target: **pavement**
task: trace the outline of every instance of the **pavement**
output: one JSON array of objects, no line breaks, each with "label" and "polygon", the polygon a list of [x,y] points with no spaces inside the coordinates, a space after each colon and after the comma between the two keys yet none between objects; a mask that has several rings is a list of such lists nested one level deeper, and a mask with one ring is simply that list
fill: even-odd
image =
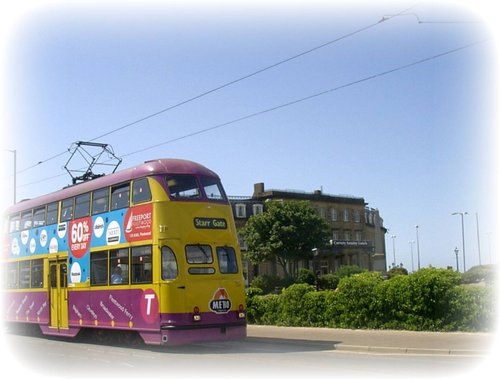
[{"label": "pavement", "polygon": [[356,330],[342,329],[268,326],[254,325],[248,325],[247,333],[250,338],[281,340],[285,343],[295,341],[308,341],[332,344],[332,350],[385,354],[466,355],[490,355],[493,350],[498,351],[498,336],[494,333],[433,332],[396,331],[392,330]]}]

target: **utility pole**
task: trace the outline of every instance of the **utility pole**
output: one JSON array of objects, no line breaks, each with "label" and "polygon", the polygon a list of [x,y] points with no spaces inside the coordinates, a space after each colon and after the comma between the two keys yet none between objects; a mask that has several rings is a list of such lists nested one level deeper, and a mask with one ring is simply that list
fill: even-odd
[{"label": "utility pole", "polygon": [[17,152],[14,148],[14,150],[8,150],[8,151],[13,153],[14,154],[13,173],[13,203],[16,204],[17,198],[16,200],[17,182]]},{"label": "utility pole", "polygon": [[480,267],[482,265],[481,258],[480,241],[479,225],[478,216],[478,212],[476,212],[475,215],[476,215],[476,219],[477,235],[478,253],[479,263]]}]

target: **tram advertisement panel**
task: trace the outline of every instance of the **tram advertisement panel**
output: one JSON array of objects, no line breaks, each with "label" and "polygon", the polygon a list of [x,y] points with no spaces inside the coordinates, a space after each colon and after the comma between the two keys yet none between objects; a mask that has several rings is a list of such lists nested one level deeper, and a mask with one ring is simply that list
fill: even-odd
[{"label": "tram advertisement panel", "polygon": [[93,248],[116,245],[129,242],[148,240],[152,238],[153,207],[151,203],[138,206],[131,207],[51,225],[47,225],[17,232],[11,233],[9,246],[7,246],[7,256],[11,258],[26,257],[38,254],[49,254],[68,251],[70,260],[70,268],[69,283],[85,282],[88,278],[89,272],[89,250]]}]

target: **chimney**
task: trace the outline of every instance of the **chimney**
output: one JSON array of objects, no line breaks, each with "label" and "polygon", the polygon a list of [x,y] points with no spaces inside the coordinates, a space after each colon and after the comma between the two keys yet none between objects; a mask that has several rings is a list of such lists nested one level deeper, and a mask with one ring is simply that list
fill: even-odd
[{"label": "chimney", "polygon": [[253,197],[257,197],[263,194],[264,192],[264,183],[255,183],[254,186],[254,190]]}]

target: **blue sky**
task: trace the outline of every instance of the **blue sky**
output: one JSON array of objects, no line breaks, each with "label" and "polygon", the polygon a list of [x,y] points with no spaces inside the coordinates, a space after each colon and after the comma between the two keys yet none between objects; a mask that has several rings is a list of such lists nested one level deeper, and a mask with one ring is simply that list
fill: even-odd
[{"label": "blue sky", "polygon": [[[281,2],[170,2],[105,2],[100,5],[47,1],[12,10],[2,40],[2,172],[3,209],[12,197],[12,154],[4,150],[17,149],[18,172],[67,149],[73,141],[88,140],[229,82],[380,21],[384,17],[408,11],[354,35],[99,140],[111,144],[125,168],[153,158],[170,157],[195,160],[219,173],[229,195],[251,195],[255,182],[264,182],[267,188],[313,191],[320,188],[326,193],[359,196],[380,212],[389,231],[386,239],[389,264],[392,260],[392,235],[396,235],[396,260],[411,269],[409,241],[416,240],[415,225],[419,224],[421,265],[455,266],[454,246],[462,250],[460,219],[451,212],[469,211],[465,218],[467,267],[478,264],[478,254],[475,212],[479,217],[482,263],[497,262],[498,161],[495,105],[497,88],[495,33],[488,27],[485,9],[464,8],[459,1],[440,6],[402,1],[333,3],[315,1]],[[70,181],[63,168],[68,158],[68,153],[18,174],[17,199],[34,197],[66,186]],[[129,153],[374,75],[488,38],[487,42],[290,106],[137,154]]]}]

